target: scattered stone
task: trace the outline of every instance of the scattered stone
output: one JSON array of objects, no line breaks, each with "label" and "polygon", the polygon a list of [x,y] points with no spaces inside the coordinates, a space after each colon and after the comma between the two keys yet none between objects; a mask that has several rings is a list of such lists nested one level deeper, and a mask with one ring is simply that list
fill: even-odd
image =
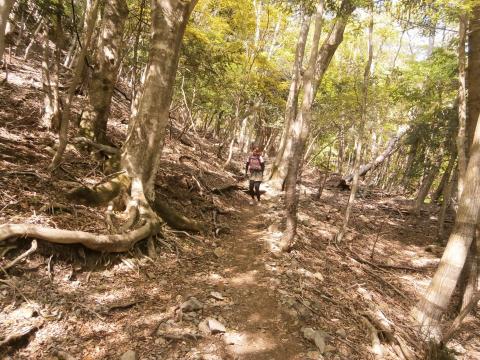
[{"label": "scattered stone", "polygon": [[198,324],[198,328],[202,334],[207,335],[211,334],[210,333],[210,329],[208,325],[208,321],[205,319]]},{"label": "scattered stone", "polygon": [[324,277],[323,276],[320,272],[317,272],[312,275],[317,279],[322,282],[324,281]]},{"label": "scattered stone", "polygon": [[311,225],[311,224],[310,220],[307,219],[303,219],[301,222],[303,226],[308,227],[312,226]]},{"label": "scattered stone", "polygon": [[161,346],[165,346],[167,342],[166,341],[163,337],[160,337],[155,340],[155,344]]},{"label": "scattered stone", "polygon": [[197,299],[194,297],[192,297],[189,299],[183,303],[182,303],[180,307],[183,312],[188,312],[201,310],[203,308],[203,304]]},{"label": "scattered stone", "polygon": [[278,223],[274,223],[268,226],[268,232],[271,233],[281,232],[280,224]]},{"label": "scattered stone", "polygon": [[225,333],[226,331],[226,329],[224,325],[217,320],[212,318],[208,318],[210,319],[207,319],[208,326],[212,334],[221,333]]},{"label": "scattered stone", "polygon": [[357,291],[362,297],[364,299],[368,301],[373,301],[373,299],[372,295],[368,290],[364,288],[359,286],[357,289]]},{"label": "scattered stone", "polygon": [[212,291],[211,293],[210,291],[210,296],[216,300],[224,300],[224,298],[222,294],[218,292],[214,291]]},{"label": "scattered stone", "polygon": [[306,355],[308,360],[322,360],[324,359],[320,352],[316,351],[309,351]]},{"label": "scattered stone", "polygon": [[326,353],[333,352],[335,352],[336,351],[336,347],[335,347],[331,345],[326,345],[325,350]]},{"label": "scattered stone", "polygon": [[223,248],[219,247],[215,248],[213,252],[214,252],[215,256],[218,256],[216,257],[220,258],[225,256],[225,250]]},{"label": "scattered stone", "polygon": [[347,336],[345,329],[341,328],[342,329],[338,329],[336,332],[336,334],[342,338],[346,338],[346,334]]},{"label": "scattered stone", "polygon": [[121,355],[120,360],[137,360],[137,356],[136,352],[132,350],[128,350],[123,354]]},{"label": "scattered stone", "polygon": [[315,343],[320,352],[320,355],[324,353],[326,349],[326,338],[327,334],[324,332],[320,330],[315,330],[311,328],[302,328],[303,337]]}]

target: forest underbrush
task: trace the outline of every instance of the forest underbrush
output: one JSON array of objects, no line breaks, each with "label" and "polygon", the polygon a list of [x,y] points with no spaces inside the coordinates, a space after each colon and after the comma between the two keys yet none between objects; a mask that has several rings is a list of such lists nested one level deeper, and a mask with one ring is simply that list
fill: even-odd
[{"label": "forest underbrush", "polygon": [[[79,245],[61,245],[40,241],[24,259],[14,260],[32,247],[33,239],[11,239],[1,244],[0,307],[0,357],[6,359],[116,359],[133,354],[139,359],[331,359],[420,359],[425,353],[410,317],[410,311],[428,285],[443,250],[436,237],[439,207],[426,204],[420,218],[413,214],[407,198],[364,186],[354,209],[348,233],[339,245],[333,239],[342,224],[342,216],[349,194],[338,189],[334,181],[328,182],[320,199],[315,199],[321,176],[313,169],[304,169],[300,193],[298,238],[289,254],[277,252],[283,228],[282,195],[265,184],[262,203],[251,207],[242,175],[245,159],[237,154],[227,169],[222,168],[227,156],[212,135],[194,131],[173,114],[156,182],[156,197],[178,213],[203,225],[199,233],[176,230],[165,224],[158,235],[149,241],[141,241],[129,252],[117,254],[96,252]],[[42,97],[39,61],[26,63],[14,57],[9,68],[8,81],[0,86],[0,223],[25,223],[105,234],[110,232],[105,220],[106,206],[92,207],[70,199],[67,194],[79,186],[91,187],[110,178],[103,166],[105,154],[91,155],[81,147],[69,145],[63,161],[52,175],[47,169],[55,150],[54,135],[40,125]],[[457,359],[480,359],[480,318],[472,315],[466,319],[460,331],[448,344]],[[130,104],[121,93],[115,92],[108,135],[112,145],[121,146],[126,134]],[[76,117],[81,111],[81,100],[74,112]]]}]

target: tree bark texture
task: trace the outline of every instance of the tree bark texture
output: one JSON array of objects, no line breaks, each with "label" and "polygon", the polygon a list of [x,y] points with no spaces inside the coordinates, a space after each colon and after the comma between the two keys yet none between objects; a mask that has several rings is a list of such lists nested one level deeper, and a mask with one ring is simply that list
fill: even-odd
[{"label": "tree bark texture", "polygon": [[324,2],[320,0],[316,6],[315,21],[315,26],[309,62],[303,78],[303,100],[301,109],[292,124],[292,153],[288,162],[288,168],[285,187],[285,199],[286,229],[280,243],[280,247],[282,251],[288,251],[296,236],[298,199],[296,188],[298,173],[301,172],[301,166],[303,162],[303,155],[306,142],[308,137],[308,133],[311,120],[311,109],[315,96],[314,90],[315,84],[315,65],[317,60],[319,44],[323,22]]},{"label": "tree bark texture", "polygon": [[270,175],[270,179],[274,180],[276,179],[282,182],[286,174],[286,164],[285,159],[287,159],[291,151],[291,135],[292,131],[291,126],[292,122],[296,117],[298,105],[298,95],[300,87],[301,77],[301,71],[305,52],[305,48],[310,27],[311,17],[309,14],[304,14],[301,25],[296,47],[295,56],[292,73],[292,78],[287,99],[284,120],[284,125],[278,150],[274,161],[272,165],[272,170]]},{"label": "tree bark texture", "polygon": [[148,200],[153,201],[154,197],[154,180],[157,172],[164,143],[165,129],[168,123],[170,106],[173,93],[173,87],[178,65],[181,43],[190,14],[196,4],[196,0],[191,1],[171,0],[152,0],[151,9],[152,25],[151,46],[145,81],[143,85],[143,89],[139,94],[138,106],[130,121],[127,138],[122,150],[122,167],[132,179],[132,184],[141,185]]},{"label": "tree bark texture", "polygon": [[448,243],[435,274],[426,292],[418,303],[414,311],[414,315],[418,324],[422,326],[422,332],[429,337],[439,340],[442,336],[439,324],[443,314],[446,310],[456,286],[465,263],[469,249],[474,238],[480,211],[480,128],[477,124],[470,153],[465,179],[465,187],[460,199],[454,227],[449,238]]},{"label": "tree bark texture", "polygon": [[0,61],[3,57],[3,55],[5,47],[5,34],[6,28],[10,13],[12,9],[14,2],[14,0],[0,0]]},{"label": "tree bark texture", "polygon": [[[312,90],[315,98],[318,87],[338,47],[343,40],[343,35],[348,19],[355,7],[349,0],[343,0],[339,13],[329,34],[319,50],[315,67],[314,77],[315,79]],[[286,145],[282,158],[278,163],[275,176],[271,178],[274,179],[273,185],[278,188],[284,181],[284,180],[288,171],[289,158],[293,155],[288,152],[288,145]],[[294,124],[291,124],[289,133],[287,133],[287,139],[292,138],[293,128]]]},{"label": "tree bark texture", "polygon": [[82,116],[80,123],[81,135],[97,143],[107,143],[106,133],[111,101],[120,63],[120,52],[122,45],[122,41],[124,26],[128,13],[128,8],[125,0],[114,0],[106,2],[102,22],[96,54],[89,80],[88,81],[88,102]]},{"label": "tree bark texture", "polygon": [[[55,54],[53,60],[50,51],[48,31],[45,27],[42,37],[43,46],[42,69],[42,86],[44,94],[44,106],[42,118],[42,125],[46,128],[50,128],[58,130],[61,116],[60,109],[60,104],[58,84],[58,71],[57,54]],[[56,48],[55,52],[58,52]]]},{"label": "tree bark texture", "polygon": [[468,31],[468,66],[466,75],[467,77],[466,81],[468,94],[467,105],[466,134],[467,141],[466,148],[467,157],[468,156],[477,124],[480,114],[480,5],[476,5],[469,20]]},{"label": "tree bark texture", "polygon": [[464,179],[467,163],[466,138],[467,105],[466,102],[466,65],[465,46],[467,26],[467,14],[462,14],[459,18],[459,34],[458,57],[459,84],[458,101],[458,133],[456,141],[457,142],[458,164],[458,196],[460,197],[462,193],[464,185]]}]

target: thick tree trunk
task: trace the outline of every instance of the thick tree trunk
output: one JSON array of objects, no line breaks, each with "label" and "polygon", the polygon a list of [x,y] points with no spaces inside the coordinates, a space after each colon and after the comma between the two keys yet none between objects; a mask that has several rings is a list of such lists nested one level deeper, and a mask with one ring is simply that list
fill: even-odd
[{"label": "thick tree trunk", "polygon": [[164,143],[165,129],[168,123],[170,106],[173,93],[173,87],[178,65],[181,43],[189,16],[197,1],[159,0],[152,0],[151,14],[152,18],[152,29],[151,46],[146,76],[142,91],[139,95],[138,107],[130,121],[127,139],[122,150],[122,166],[137,185],[142,186],[143,192],[151,202],[154,198],[154,180],[157,173],[160,158]]},{"label": "thick tree trunk", "polygon": [[[359,176],[363,177],[371,170],[373,170],[383,163],[387,159],[394,153],[398,150],[397,144],[406,133],[409,128],[405,126],[401,126],[397,132],[389,141],[384,151],[371,162],[367,164],[360,166],[359,171]],[[344,177],[344,181],[348,182],[352,181],[354,177],[354,172]]]},{"label": "thick tree trunk", "polygon": [[288,162],[288,170],[286,179],[285,196],[286,222],[286,229],[280,243],[280,249],[285,252],[290,248],[296,235],[297,221],[298,195],[296,189],[298,175],[301,170],[301,166],[303,162],[303,155],[306,142],[308,137],[308,133],[311,120],[311,110],[315,96],[315,83],[317,80],[315,77],[315,65],[317,61],[319,50],[319,44],[323,22],[324,2],[320,0],[316,6],[315,21],[315,26],[309,62],[303,78],[303,99],[301,109],[292,124],[292,153]]},{"label": "thick tree trunk", "polygon": [[301,72],[309,29],[311,20],[311,16],[307,13],[303,17],[297,42],[295,54],[295,58],[292,73],[292,79],[290,85],[286,106],[284,120],[284,125],[278,150],[274,161],[272,165],[272,170],[269,178],[279,187],[285,178],[287,167],[287,160],[291,152],[291,136],[292,132],[291,125],[297,114],[298,102],[298,95],[300,87],[301,77]]},{"label": "thick tree trunk", "polygon": [[365,67],[362,88],[361,119],[359,128],[355,154],[354,173],[351,191],[347,204],[341,230],[337,233],[336,238],[337,243],[341,242],[348,228],[349,221],[356,195],[360,176],[360,168],[362,144],[365,125],[367,121],[367,105],[369,82],[371,69],[373,58],[373,28],[374,24],[373,19],[373,8],[371,10],[368,32],[368,58]]},{"label": "thick tree trunk", "polygon": [[466,136],[467,140],[466,149],[467,154],[470,154],[469,150],[473,141],[473,135],[475,131],[480,113],[480,5],[476,5],[473,10],[473,12],[469,22],[468,35],[468,57],[467,80],[466,80],[468,96],[467,103]]},{"label": "thick tree trunk", "polygon": [[[479,235],[478,230],[471,245],[464,267],[460,280],[462,297],[461,302],[460,311],[464,310],[468,305],[478,291],[479,264],[478,261],[478,245],[479,241],[478,236]],[[477,308],[474,306],[474,310]]]},{"label": "thick tree trunk", "polygon": [[441,331],[439,324],[443,314],[446,310],[458,281],[474,236],[480,212],[480,128],[477,124],[465,177],[465,187],[460,199],[455,224],[437,270],[427,290],[415,308],[414,315],[424,334],[437,340],[441,340]]},{"label": "thick tree trunk", "polygon": [[14,3],[14,0],[0,0],[0,62],[3,58],[3,55],[5,47],[5,34],[6,28],[10,13]]},{"label": "thick tree trunk", "polygon": [[122,42],[124,24],[128,14],[128,8],[125,0],[113,0],[107,2],[105,6],[97,49],[94,63],[94,67],[88,82],[88,102],[86,107],[82,114],[80,123],[81,135],[97,143],[107,143],[106,133],[111,101],[117,77],[118,70],[120,63],[120,53]]}]

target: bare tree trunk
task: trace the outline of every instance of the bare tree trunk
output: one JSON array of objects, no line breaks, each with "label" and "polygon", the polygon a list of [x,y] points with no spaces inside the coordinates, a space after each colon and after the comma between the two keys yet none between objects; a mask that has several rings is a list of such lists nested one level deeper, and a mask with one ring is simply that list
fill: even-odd
[{"label": "bare tree trunk", "polygon": [[451,204],[452,199],[453,187],[456,182],[457,173],[458,172],[454,170],[447,181],[447,183],[444,188],[443,195],[443,200],[438,222],[438,227],[437,239],[440,243],[443,241],[444,231],[444,226],[446,214]]},{"label": "bare tree trunk", "polygon": [[467,18],[467,14],[462,14],[459,19],[459,34],[458,57],[459,83],[458,104],[458,131],[457,142],[458,164],[458,197],[460,198],[463,191],[464,183],[464,179],[467,163],[466,138],[466,118],[467,114],[466,93],[466,68],[465,45],[466,38]]},{"label": "bare tree trunk", "polygon": [[369,82],[372,62],[373,60],[373,8],[371,10],[368,32],[368,59],[365,67],[362,88],[362,94],[361,117],[355,153],[354,173],[352,186],[343,221],[342,229],[337,233],[336,238],[337,243],[341,242],[347,230],[351,213],[355,199],[359,181],[362,144],[365,124],[367,120],[367,105]]},{"label": "bare tree trunk", "polygon": [[412,172],[413,167],[415,160],[415,159],[419,145],[419,139],[415,137],[413,144],[411,144],[409,152],[408,151],[407,162],[405,168],[405,172],[403,176],[401,181],[401,185],[405,188],[409,188]]},{"label": "bare tree trunk", "polygon": [[417,323],[422,326],[421,330],[425,335],[439,341],[441,337],[440,321],[443,314],[446,310],[456,286],[467,257],[468,252],[475,235],[476,227],[480,212],[480,126],[477,124],[465,177],[464,190],[460,199],[454,227],[450,235],[448,243],[436,272],[426,292],[416,306],[414,313]]},{"label": "bare tree trunk", "polygon": [[[345,130],[343,124],[341,124],[340,127],[338,138],[338,146],[337,167],[337,172],[341,174],[343,172],[345,152]],[[344,119],[342,117],[342,123]]]},{"label": "bare tree trunk", "polygon": [[445,187],[448,183],[448,179],[450,179],[453,168],[456,162],[457,157],[457,153],[455,149],[452,150],[447,166],[436,189],[431,196],[432,202],[437,202],[444,191]]},{"label": "bare tree trunk", "polygon": [[324,2],[320,0],[316,6],[315,21],[315,26],[309,62],[303,78],[303,100],[301,109],[292,123],[293,136],[292,147],[292,153],[289,159],[285,190],[286,229],[280,243],[280,249],[283,251],[288,251],[292,244],[296,235],[297,223],[298,196],[296,188],[298,173],[301,172],[301,167],[305,145],[308,135],[309,127],[311,119],[311,109],[315,96],[315,82],[320,80],[315,79],[315,68],[319,53],[319,44],[323,22]]},{"label": "bare tree trunk", "polygon": [[146,0],[142,0],[140,7],[140,13],[135,36],[133,54],[132,80],[132,91],[131,98],[134,99],[136,95],[137,90],[138,58],[138,48],[142,27],[143,16],[145,5]]},{"label": "bare tree trunk", "polygon": [[3,57],[3,55],[5,47],[5,32],[10,13],[14,3],[14,0],[0,0],[0,61]]},{"label": "bare tree trunk", "polygon": [[142,187],[143,192],[151,202],[154,198],[154,181],[158,168],[164,142],[165,129],[168,123],[170,106],[173,93],[173,87],[178,65],[181,43],[190,14],[196,4],[196,0],[190,1],[164,0],[152,0],[152,35],[151,40],[152,46],[150,50],[149,59],[145,81],[140,96],[138,108],[130,121],[127,139],[122,150],[122,166],[134,183]]},{"label": "bare tree trunk", "polygon": [[42,75],[42,85],[44,93],[44,111],[42,117],[42,124],[45,128],[57,130],[60,124],[61,116],[60,106],[59,83],[58,75],[60,51],[57,44],[55,44],[55,48],[53,60],[50,53],[48,31],[44,25],[43,42]]},{"label": "bare tree trunk", "polygon": [[30,41],[25,50],[24,56],[24,60],[27,60],[31,49],[36,40],[36,38],[43,27],[44,19],[45,18],[41,17],[38,24],[35,29],[31,37]]},{"label": "bare tree trunk", "polygon": [[[468,305],[478,291],[478,279],[479,273],[478,252],[479,234],[478,230],[475,236],[470,247],[461,277],[460,276],[461,292],[463,295],[460,308],[460,311],[464,310]],[[474,306],[473,310],[476,310],[476,306]]]},{"label": "bare tree trunk", "polygon": [[[277,154],[272,165],[272,170],[270,176],[271,180],[283,182],[286,172],[286,160],[290,154],[291,144],[288,139],[291,139],[291,125],[293,120],[296,117],[298,104],[298,95],[301,79],[301,70],[303,62],[306,44],[311,20],[311,16],[308,14],[304,14],[301,25],[296,47],[294,63],[292,73],[292,79],[290,85],[289,92],[286,105],[284,121],[284,125]],[[282,163],[282,169],[279,168]],[[287,141],[288,143],[288,151],[287,148]]]},{"label": "bare tree trunk", "polygon": [[81,135],[97,143],[107,143],[106,133],[111,101],[120,63],[120,52],[122,44],[122,40],[124,24],[128,14],[128,8],[125,0],[113,0],[107,2],[105,6],[97,49],[92,72],[88,84],[88,104],[83,112],[80,123]]},{"label": "bare tree trunk", "polygon": [[432,185],[439,171],[439,167],[442,160],[437,160],[432,165],[428,171],[421,184],[415,200],[414,211],[416,214],[420,214],[421,209],[427,196]]},{"label": "bare tree trunk", "polygon": [[473,141],[473,135],[475,131],[480,113],[480,5],[476,5],[473,9],[473,11],[469,21],[468,36],[468,64],[466,76],[467,78],[466,82],[468,95],[467,102],[466,135],[467,139],[466,148],[466,153],[469,154],[471,145]]},{"label": "bare tree trunk", "polygon": [[75,91],[80,82],[84,68],[87,51],[90,47],[92,36],[97,17],[100,0],[95,0],[88,15],[86,15],[87,26],[85,28],[85,32],[82,43],[82,47],[76,60],[70,85],[64,103],[64,107],[60,127],[58,148],[50,166],[50,170],[57,168],[61,161],[68,142],[68,132],[71,114],[71,106]]}]

